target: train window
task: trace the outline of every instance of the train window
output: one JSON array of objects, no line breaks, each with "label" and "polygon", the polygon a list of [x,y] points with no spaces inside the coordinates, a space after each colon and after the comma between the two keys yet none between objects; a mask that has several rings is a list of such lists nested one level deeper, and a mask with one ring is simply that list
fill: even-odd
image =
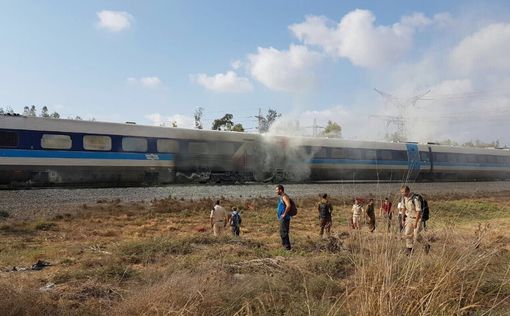
[{"label": "train window", "polygon": [[123,151],[145,152],[146,152],[148,147],[147,143],[147,139],[143,138],[135,137],[123,137],[122,140],[122,147]]},{"label": "train window", "polygon": [[429,152],[421,151],[420,154],[420,159],[423,161],[429,162],[430,160],[430,154]]},{"label": "train window", "polygon": [[41,140],[41,147],[45,149],[70,149],[72,146],[72,141],[70,136],[68,135],[45,134],[44,135],[43,133]]},{"label": "train window", "polygon": [[447,155],[448,162],[455,163],[459,162],[458,155],[458,154],[453,153],[449,153],[445,155]]},{"label": "train window", "polygon": [[332,148],[331,151],[331,158],[338,159],[344,159],[349,158],[348,156],[348,152],[346,148]]},{"label": "train window", "polygon": [[112,147],[112,141],[110,137],[108,136],[84,135],[83,140],[83,146],[85,150],[93,150],[106,151],[110,151]]},{"label": "train window", "polygon": [[0,147],[4,148],[7,147],[17,147],[18,145],[18,137],[17,133],[11,132],[0,132]]},{"label": "train window", "polygon": [[196,154],[207,154],[209,150],[209,147],[207,143],[201,142],[190,142],[188,146],[188,149],[189,153]]},{"label": "train window", "polygon": [[477,163],[477,156],[473,154],[469,154],[467,155],[466,156],[467,162],[470,163]]},{"label": "train window", "polygon": [[434,160],[438,162],[448,162],[447,155],[446,153],[437,153],[433,154],[434,156]]},{"label": "train window", "polygon": [[235,151],[235,147],[233,143],[222,142],[218,142],[214,144],[216,148],[216,154],[221,155],[233,155]]},{"label": "train window", "polygon": [[157,139],[157,151],[160,152],[175,153],[179,151],[179,145],[177,141],[176,140],[164,139]]},{"label": "train window", "polygon": [[311,150],[314,158],[327,158],[327,149],[324,147],[312,147]]},{"label": "train window", "polygon": [[403,161],[407,160],[407,153],[404,151],[398,151],[394,150],[396,151],[392,151],[392,160]]},{"label": "train window", "polygon": [[461,163],[466,163],[468,162],[468,158],[466,154],[460,154],[456,155],[458,156],[458,162]]},{"label": "train window", "polygon": [[486,155],[478,155],[477,158],[477,162],[480,163],[486,163],[488,162],[487,157]]},{"label": "train window", "polygon": [[508,158],[510,161],[510,157],[500,156],[497,157],[498,163],[503,164],[505,164],[507,161]]},{"label": "train window", "polygon": [[365,159],[368,160],[375,160],[377,159],[376,150],[365,150],[364,153]]},{"label": "train window", "polygon": [[357,160],[361,160],[363,158],[362,155],[363,154],[361,150],[359,149],[353,148],[349,148],[348,151],[348,155],[350,159]]},{"label": "train window", "polygon": [[392,154],[390,150],[378,150],[377,152],[378,156],[378,160],[392,160]]},{"label": "train window", "polygon": [[486,156],[487,158],[488,163],[497,163],[497,156],[489,155]]}]

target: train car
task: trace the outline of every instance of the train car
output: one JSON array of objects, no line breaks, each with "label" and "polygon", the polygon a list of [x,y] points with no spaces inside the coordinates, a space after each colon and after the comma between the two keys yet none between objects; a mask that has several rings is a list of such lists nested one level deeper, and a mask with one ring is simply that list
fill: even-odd
[{"label": "train car", "polygon": [[0,183],[6,185],[33,186],[62,185],[128,185],[173,183],[177,181],[199,181],[222,180],[222,177],[233,179],[243,179],[253,172],[249,167],[253,158],[251,149],[258,135],[212,131],[205,131],[111,123],[16,116],[0,116]]},{"label": "train car", "polygon": [[430,144],[370,142],[308,137],[282,137],[243,133],[146,126],[136,125],[4,115],[0,117],[0,183],[7,187],[64,185],[77,186],[104,186],[149,185],[188,182],[213,183],[261,181],[283,182],[332,181],[473,181],[510,179],[510,151],[498,149],[483,149],[443,146]]}]

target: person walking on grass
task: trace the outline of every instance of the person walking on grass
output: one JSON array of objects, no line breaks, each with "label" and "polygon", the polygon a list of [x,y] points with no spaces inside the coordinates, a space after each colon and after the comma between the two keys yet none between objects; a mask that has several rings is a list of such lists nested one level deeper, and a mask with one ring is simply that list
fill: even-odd
[{"label": "person walking on grass", "polygon": [[358,230],[362,227],[360,226],[361,216],[364,212],[362,199],[358,198],[354,199],[354,204],[352,208],[352,225],[353,229],[357,229]]},{"label": "person walking on grass", "polygon": [[402,233],[404,229],[405,217],[404,205],[403,201],[400,201],[398,204],[397,208],[398,210],[398,221],[399,233]]},{"label": "person walking on grass", "polygon": [[388,197],[386,197],[383,203],[381,208],[382,214],[387,224],[387,229],[389,233],[391,229],[392,216],[393,217],[392,203],[390,202]]},{"label": "person walking on grass", "polygon": [[374,199],[369,199],[369,203],[368,203],[366,211],[366,215],[368,219],[368,223],[370,232],[374,232],[375,228],[376,221],[375,212]]},{"label": "person walking on grass", "polygon": [[239,237],[240,233],[240,226],[242,221],[241,219],[241,215],[237,208],[236,206],[232,207],[232,212],[230,215],[229,222],[231,227],[232,233],[234,236]]},{"label": "person walking on grass", "polygon": [[220,201],[218,200],[215,205],[211,211],[210,216],[211,226],[213,230],[213,234],[217,237],[222,235],[223,231],[226,226],[227,222],[227,212],[224,207],[220,206]]},{"label": "person walking on grass", "polygon": [[325,193],[321,195],[321,199],[319,203],[318,204],[318,208],[320,224],[320,237],[323,238],[329,238],[330,236],[330,231],[332,224],[332,216],[331,216],[333,208],[331,204],[328,200],[328,197],[326,193]]},{"label": "person walking on grass", "polygon": [[405,219],[404,236],[406,240],[406,247],[405,251],[407,255],[411,254],[417,241],[423,245],[426,253],[428,253],[430,249],[430,244],[425,240],[421,234],[423,227],[423,222],[421,221],[422,213],[422,208],[421,201],[418,195],[411,192],[408,186],[405,185],[401,187],[400,192],[401,193]]},{"label": "person walking on grass", "polygon": [[279,196],[278,203],[276,211],[279,222],[280,234],[282,242],[283,247],[288,250],[291,250],[290,233],[290,223],[291,217],[289,213],[292,207],[290,197],[284,192],[284,188],[281,184],[276,186],[275,193]]}]

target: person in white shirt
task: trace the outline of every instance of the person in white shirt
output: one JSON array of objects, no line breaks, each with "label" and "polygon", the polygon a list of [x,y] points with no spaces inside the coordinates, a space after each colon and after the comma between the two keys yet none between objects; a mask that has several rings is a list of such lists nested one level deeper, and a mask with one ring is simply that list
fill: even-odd
[{"label": "person in white shirt", "polygon": [[213,232],[214,236],[220,236],[225,228],[227,224],[228,218],[227,212],[224,207],[220,206],[220,201],[218,200],[215,205],[210,214],[211,227],[213,228]]},{"label": "person in white shirt", "polygon": [[363,203],[361,199],[356,198],[353,205],[352,210],[353,215],[352,216],[352,225],[354,229],[360,229],[360,226],[361,216],[364,212],[363,205]]},{"label": "person in white shirt", "polygon": [[398,204],[397,208],[398,210],[398,217],[399,229],[399,233],[402,233],[404,228],[405,217],[404,212],[404,205],[402,201],[401,200]]}]

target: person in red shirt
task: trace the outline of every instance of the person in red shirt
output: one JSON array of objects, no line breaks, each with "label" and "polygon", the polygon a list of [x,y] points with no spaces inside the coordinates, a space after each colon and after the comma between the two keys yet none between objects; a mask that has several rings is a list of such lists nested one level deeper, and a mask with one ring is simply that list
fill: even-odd
[{"label": "person in red shirt", "polygon": [[390,202],[388,197],[386,197],[382,205],[381,209],[383,216],[385,219],[387,223],[387,228],[389,233],[391,229],[392,212],[393,214],[392,207],[392,203]]}]

